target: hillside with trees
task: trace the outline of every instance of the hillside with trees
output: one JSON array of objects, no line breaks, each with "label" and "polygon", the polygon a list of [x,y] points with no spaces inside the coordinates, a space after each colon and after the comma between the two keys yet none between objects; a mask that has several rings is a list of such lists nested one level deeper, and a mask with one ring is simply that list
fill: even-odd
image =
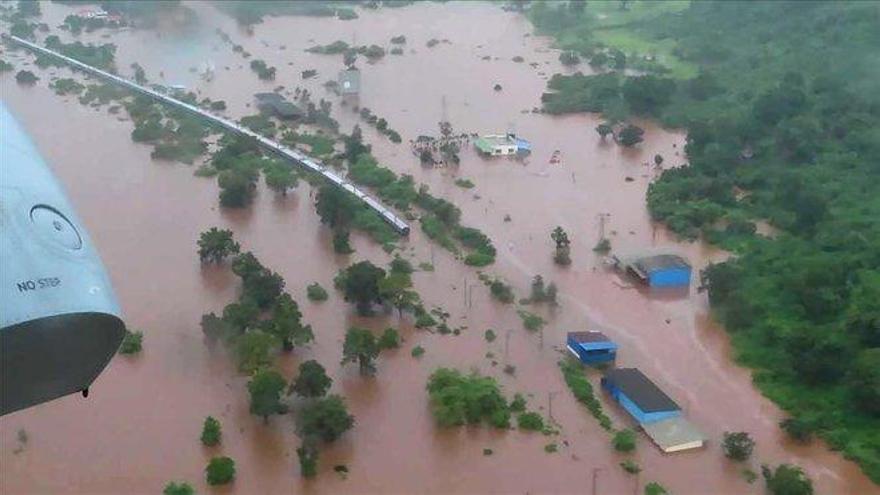
[{"label": "hillside with trees", "polygon": [[[571,4],[535,4],[529,14],[539,30],[555,36],[561,45],[588,60],[598,57],[595,75],[554,76],[542,101],[548,113],[602,112],[611,123],[623,122],[631,116],[653,117],[668,126],[687,128],[687,166],[667,170],[649,188],[647,202],[651,215],[685,239],[703,238],[735,253],[729,261],[708,267],[701,276],[715,315],[732,335],[737,361],[753,369],[755,385],[791,415],[785,429],[804,439],[815,433],[859,464],[874,481],[880,483],[880,195],[880,63],[880,6],[867,2],[662,2],[614,2],[619,12],[598,16],[589,3],[585,8]],[[778,231],[771,237],[755,234],[757,221],[766,221]],[[636,66],[647,73],[629,76],[619,69]],[[607,60],[619,51],[625,55],[617,65]],[[609,11],[611,1],[595,8]]]}]

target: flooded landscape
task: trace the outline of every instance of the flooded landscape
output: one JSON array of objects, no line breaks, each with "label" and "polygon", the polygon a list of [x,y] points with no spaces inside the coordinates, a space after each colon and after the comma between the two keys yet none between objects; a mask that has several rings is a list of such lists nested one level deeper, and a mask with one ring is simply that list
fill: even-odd
[{"label": "flooded landscape", "polygon": [[[185,85],[200,97],[226,101],[225,117],[236,119],[256,113],[255,93],[302,88],[333,103],[332,114],[345,135],[358,123],[378,162],[460,207],[463,224],[481,229],[497,247],[496,263],[480,270],[510,283],[518,297],[526,297],[535,274],[558,286],[559,307],[530,306],[548,322],[541,332],[527,332],[514,306],[497,302],[472,268],[426,237],[415,220],[410,234],[398,242],[400,254],[415,266],[431,262],[434,271],[415,271],[412,282],[427,307],[442,307],[460,336],[414,328],[412,317],[389,311],[363,318],[331,287],[338,270],[363,259],[385,267],[394,257],[364,234],[352,232],[353,255],[334,254],[333,236],[312,207],[317,189],[304,180],[286,196],[277,196],[261,182],[254,205],[238,211],[219,207],[215,180],[192,175],[198,166],[150,159],[151,147],[132,142],[130,119],[56,94],[47,86],[51,76],[71,77],[69,68],[36,69],[31,54],[4,46],[4,59],[35,71],[42,79],[33,88],[17,84],[12,73],[0,75],[1,98],[27,130],[67,191],[105,263],[129,327],[144,331],[144,352],[134,357],[116,356],[84,398],[74,395],[0,418],[0,493],[159,493],[169,480],[187,480],[200,493],[641,493],[646,482],[656,481],[675,494],[765,493],[763,483],[749,484],[720,448],[725,431],[748,431],[756,443],[751,469],[760,472],[760,463],[801,465],[821,494],[877,494],[877,488],[857,466],[819,440],[807,445],[791,442],[777,425],[786,415],[753,386],[750,371],[735,364],[727,332],[711,318],[697,271],[730,255],[703,242],[684,242],[652,220],[645,205],[646,188],[661,172],[653,157],[661,154],[663,169],[687,165],[685,132],[642,120],[645,140],[636,148],[623,148],[595,133],[603,118],[596,114],[554,116],[537,112],[550,75],[575,71],[562,65],[550,38],[537,35],[527,17],[486,2],[419,3],[401,8],[359,9],[357,20],[288,16],[268,17],[249,32],[208,2],[186,2],[196,15],[195,25],[86,32],[76,37],[54,28],[81,6],[42,3],[42,18],[62,40],[115,44],[118,72],[130,78],[132,62],[142,65],[150,82]],[[352,430],[322,449],[318,475],[313,480],[299,477],[294,420],[283,414],[264,422],[249,412],[246,376],[238,373],[225,348],[206,346],[199,323],[203,313],[218,312],[238,295],[239,283],[226,265],[201,265],[196,252],[199,233],[213,226],[231,229],[241,246],[283,276],[316,340],[278,358],[278,368],[288,379],[307,358],[321,361],[334,381],[331,392],[343,395],[356,422]],[[634,459],[643,469],[634,477],[618,467],[626,457],[610,448],[608,435],[569,391],[556,362],[564,358],[567,332],[599,329],[620,345],[616,367],[638,367],[664,389],[708,438],[705,449],[665,455],[640,431]],[[429,376],[438,366],[477,371],[496,378],[506,394],[523,393],[531,408],[555,423],[559,435],[476,427],[437,428],[424,389]],[[652,292],[609,268],[594,250],[603,227],[615,254],[665,248],[689,258],[695,274],[687,293]],[[424,166],[408,144],[422,135],[437,135],[439,121],[449,121],[457,133],[502,134],[510,131],[531,141],[532,153],[524,158],[484,157],[464,143],[458,165]],[[342,56],[307,53],[306,48],[337,42],[388,47],[390,38],[406,36],[403,54],[358,61],[362,81],[358,104],[383,117],[404,141],[396,144],[362,121],[353,106],[324,86],[344,68]],[[355,367],[339,365],[346,328],[399,328],[404,345],[378,357],[376,376],[362,377]],[[237,475],[231,487],[208,487],[203,468],[215,451],[198,443],[203,418],[210,414],[224,423],[223,454],[236,460]],[[273,81],[261,81],[217,31],[278,70]],[[550,231],[561,225],[571,236],[571,266],[555,265]],[[635,427],[635,422],[601,390],[597,371],[589,379],[614,425]],[[330,292],[329,300],[317,304],[306,299],[306,286],[317,281]],[[207,62],[217,67],[213,80],[206,81],[192,69]],[[18,431],[24,429],[29,439],[23,451],[13,452]],[[417,344],[426,350],[420,359],[409,354]],[[493,343],[483,338],[487,328],[499,334]],[[472,180],[474,188],[456,186],[456,179]],[[550,442],[558,443],[558,453],[544,452]]]}]

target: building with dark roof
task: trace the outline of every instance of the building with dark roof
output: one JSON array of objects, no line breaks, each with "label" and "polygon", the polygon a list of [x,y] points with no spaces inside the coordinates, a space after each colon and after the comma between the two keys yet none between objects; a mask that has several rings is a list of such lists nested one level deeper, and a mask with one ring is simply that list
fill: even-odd
[{"label": "building with dark roof", "polygon": [[257,106],[260,111],[274,115],[281,119],[288,120],[301,118],[306,114],[301,109],[294,104],[288,101],[282,96],[276,93],[269,92],[265,93],[258,93],[254,95],[257,102]]},{"label": "building with dark roof", "polygon": [[659,255],[639,257],[627,264],[627,268],[642,280],[654,287],[686,286],[690,284],[691,272],[691,265],[678,255],[668,254],[659,254]]},{"label": "building with dark roof", "polygon": [[619,346],[602,333],[597,331],[584,331],[580,332],[569,332],[567,335],[567,349],[584,364],[591,364],[614,361],[616,358],[616,352]]},{"label": "building with dark roof", "polygon": [[649,424],[681,415],[680,407],[668,396],[639,370],[634,368],[619,368],[607,371],[601,381],[602,387],[631,415],[642,425]]}]

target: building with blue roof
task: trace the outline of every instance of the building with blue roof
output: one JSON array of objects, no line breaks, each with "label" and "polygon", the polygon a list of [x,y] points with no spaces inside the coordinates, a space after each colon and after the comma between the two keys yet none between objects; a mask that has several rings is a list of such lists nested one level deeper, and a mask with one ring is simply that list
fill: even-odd
[{"label": "building with blue roof", "polygon": [[602,333],[597,331],[585,331],[581,332],[569,332],[567,335],[567,349],[584,364],[594,364],[606,362],[613,362],[616,358],[616,353],[619,346]]}]

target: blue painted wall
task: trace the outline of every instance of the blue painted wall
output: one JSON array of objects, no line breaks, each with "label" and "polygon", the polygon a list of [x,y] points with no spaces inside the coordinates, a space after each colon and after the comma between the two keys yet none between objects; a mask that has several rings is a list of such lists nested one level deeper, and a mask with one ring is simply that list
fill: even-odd
[{"label": "blue painted wall", "polygon": [[648,424],[671,418],[681,416],[681,410],[673,410],[650,412],[646,412],[640,409],[636,403],[631,400],[623,393],[615,387],[614,387],[603,378],[601,382],[602,387],[606,389],[615,400],[640,424]]},{"label": "blue painted wall", "polygon": [[651,271],[649,274],[649,285],[653,287],[687,286],[690,282],[691,274],[691,269],[687,268],[665,268]]},{"label": "blue painted wall", "polygon": [[605,342],[599,342],[579,343],[570,337],[567,341],[568,348],[577,355],[579,359],[582,363],[589,364],[614,361],[616,357],[617,344],[609,341]]}]

